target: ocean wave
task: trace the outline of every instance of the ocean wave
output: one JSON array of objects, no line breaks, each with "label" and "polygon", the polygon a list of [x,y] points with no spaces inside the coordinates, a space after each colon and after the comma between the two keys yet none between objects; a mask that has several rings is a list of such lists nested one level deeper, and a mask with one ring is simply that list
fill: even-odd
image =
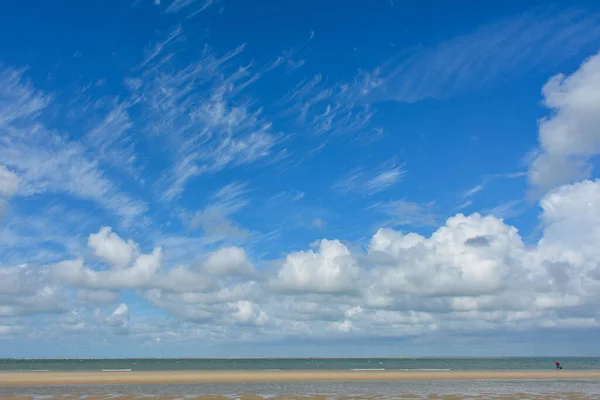
[{"label": "ocean wave", "polygon": [[380,371],[387,370],[384,368],[357,368],[353,369],[350,370],[354,371]]},{"label": "ocean wave", "polygon": [[401,370],[406,371],[449,371],[452,369],[446,368],[441,369],[433,368],[415,368],[413,369],[407,368],[403,369],[399,369]]},{"label": "ocean wave", "polygon": [[133,370],[131,369],[103,369],[100,371],[105,372],[130,372]]}]

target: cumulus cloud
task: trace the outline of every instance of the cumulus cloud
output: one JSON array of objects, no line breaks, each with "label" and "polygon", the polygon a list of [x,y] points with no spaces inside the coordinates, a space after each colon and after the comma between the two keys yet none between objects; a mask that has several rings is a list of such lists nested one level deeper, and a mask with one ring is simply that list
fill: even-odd
[{"label": "cumulus cloud", "polygon": [[144,287],[148,286],[161,266],[162,254],[161,248],[156,248],[152,253],[139,255],[131,265],[126,268],[120,269],[113,269],[106,271],[96,271],[85,267],[82,259],[63,261],[53,266],[54,277],[58,280],[63,281],[71,285],[99,289],[119,289],[135,287]]},{"label": "cumulus cloud", "polygon": [[290,253],[286,258],[281,269],[271,283],[275,287],[285,291],[325,293],[341,293],[354,290],[360,272],[360,268],[346,246],[337,240],[329,240],[323,239],[318,244],[318,251],[309,250]]},{"label": "cumulus cloud", "polygon": [[[125,95],[100,102],[85,87],[73,101],[91,113],[90,123],[62,133],[52,125],[52,96],[36,90],[20,69],[0,68],[0,201],[22,194],[25,199],[68,195],[71,202],[64,208],[48,208],[53,220],[36,215],[0,227],[1,261],[20,258],[43,259],[45,264],[0,265],[0,336],[6,338],[25,332],[34,338],[119,334],[147,342],[196,339],[233,341],[350,338],[406,338],[423,335],[565,328],[600,328],[600,213],[600,181],[587,180],[571,183],[591,175],[592,159],[600,152],[599,114],[600,55],[588,59],[574,74],[554,76],[543,88],[544,102],[553,114],[539,123],[539,151],[532,156],[528,172],[531,185],[541,188],[539,241],[523,240],[518,230],[504,220],[514,214],[518,199],[479,214],[458,214],[444,220],[434,212],[434,204],[392,200],[370,207],[389,218],[369,238],[353,244],[329,237],[315,241],[310,247],[270,257],[254,248],[249,238],[261,239],[232,220],[250,203],[247,185],[235,181],[206,196],[182,196],[195,177],[229,173],[235,167],[245,167],[285,156],[279,118],[288,115],[294,132],[311,132],[331,139],[337,135],[359,135],[369,127],[374,111],[367,103],[369,94],[406,101],[449,96],[461,87],[482,87],[501,75],[502,67],[474,83],[465,64],[482,70],[495,59],[512,60],[523,44],[539,47],[542,39],[560,29],[558,42],[582,45],[599,36],[597,28],[589,35],[590,20],[572,14],[532,24],[526,31],[540,34],[525,43],[518,27],[531,16],[498,25],[516,46],[498,52],[497,32],[488,29],[424,51],[387,71],[362,72],[349,84],[330,83],[322,74],[300,82],[277,105],[283,113],[273,116],[246,90],[271,69],[287,64],[289,71],[303,64],[289,52],[263,70],[241,60],[244,44],[220,55],[206,46],[197,54],[177,60],[185,34],[179,25],[160,42],[149,46],[140,64],[125,81]],[[334,186],[340,193],[380,194],[402,181],[406,172],[403,166],[388,161],[371,170],[361,167],[342,177]],[[174,206],[171,220],[142,231],[148,211],[160,200]],[[155,152],[164,162],[151,184],[140,177],[136,160]],[[173,0],[163,7],[169,13],[202,11],[217,1]],[[89,216],[89,206],[97,207],[124,222],[114,229]],[[270,199],[303,203],[314,197],[290,190]],[[331,217],[326,222],[310,213],[305,226],[335,232]],[[530,61],[521,58],[508,69],[532,70],[548,57]],[[454,56],[468,41],[467,55],[454,64],[429,62]],[[464,209],[485,186],[486,181],[463,193]],[[439,81],[413,79],[424,69],[442,73]],[[138,194],[149,195],[148,204],[121,189],[135,183]],[[184,236],[169,236],[179,221],[188,229]],[[85,202],[87,214],[64,212]],[[573,20],[579,21],[577,36],[564,26]],[[426,227],[427,234],[403,230],[409,226]],[[151,146],[149,154],[137,152],[140,144]],[[137,142],[133,132],[143,132],[144,141]],[[486,44],[484,59],[476,43]],[[537,52],[550,55],[544,43]],[[445,80],[459,84],[446,90]],[[114,179],[126,171],[128,180]]]},{"label": "cumulus cloud", "polygon": [[[477,214],[466,216],[460,214],[451,218],[428,239],[415,234],[404,235],[396,231],[384,230],[378,231],[373,238],[369,248],[370,252],[385,260],[389,267],[377,272],[381,275],[381,284],[393,292],[446,296],[489,294],[499,291],[512,283],[513,274],[519,266],[518,261],[525,249],[516,229],[507,226],[494,217],[483,217]],[[472,247],[467,241],[483,236],[489,239],[487,246]]]},{"label": "cumulus cloud", "polygon": [[238,275],[250,275],[254,273],[251,262],[248,259],[246,253],[243,249],[236,247],[226,247],[216,251],[211,254],[204,263],[204,270],[210,273],[220,275],[227,275],[231,276]]},{"label": "cumulus cloud", "polygon": [[558,185],[572,182],[589,176],[592,169],[590,159],[600,153],[600,83],[600,54],[589,58],[572,75],[559,74],[551,78],[543,87],[544,104],[552,111],[552,116],[539,120],[539,139],[540,149],[531,162],[529,169],[529,179],[532,184],[542,189],[548,189]]},{"label": "cumulus cloud", "polygon": [[109,301],[115,295],[113,291],[131,288],[164,290],[170,292],[187,292],[202,291],[212,286],[216,277],[248,277],[256,273],[244,249],[236,247],[224,247],[208,254],[200,266],[180,265],[165,268],[162,247],[157,247],[150,253],[140,253],[139,245],[131,240],[124,240],[109,227],[103,227],[100,231],[89,236],[88,246],[109,265],[110,269],[99,269],[86,266],[84,259],[66,260],[53,265],[51,269],[53,278],[57,281],[76,287],[90,289],[79,293],[82,300],[94,298]]},{"label": "cumulus cloud", "polygon": [[131,263],[139,252],[138,246],[131,240],[125,241],[112,231],[111,227],[103,227],[98,233],[89,235],[88,246],[93,250],[95,255],[101,258],[117,269],[122,269]]},{"label": "cumulus cloud", "polygon": [[64,311],[66,307],[66,297],[59,287],[50,283],[47,271],[43,269],[38,265],[30,265],[24,264],[17,266],[8,266],[0,267],[0,316],[15,316],[37,314],[46,314],[59,313]]},{"label": "cumulus cloud", "polygon": [[[378,229],[362,251],[358,246],[349,247],[337,240],[324,239],[313,243],[313,249],[293,252],[274,262],[275,269],[255,271],[243,248],[224,247],[207,255],[199,265],[166,265],[158,248],[150,253],[138,252],[126,267],[115,262],[112,257],[105,257],[109,270],[100,266],[86,267],[83,260],[65,261],[50,268],[56,281],[78,291],[79,301],[101,303],[115,300],[119,289],[134,289],[155,308],[161,309],[179,321],[194,324],[196,330],[180,327],[177,335],[206,335],[213,340],[275,340],[298,337],[320,340],[336,335],[367,338],[470,333],[498,330],[518,332],[556,327],[573,329],[599,326],[600,254],[596,245],[600,239],[600,179],[562,186],[551,191],[540,201],[541,238],[535,243],[525,244],[517,229],[492,215],[455,215],[428,236],[385,228]],[[3,278],[0,282],[0,312],[5,316],[65,311],[59,289],[26,267],[2,268]],[[118,333],[144,336],[131,318],[129,306],[121,304],[105,317],[96,320]],[[130,249],[139,245],[108,234],[104,227],[89,238],[107,238]],[[81,332],[88,330],[89,320],[84,324],[70,314],[73,321],[66,325]]]},{"label": "cumulus cloud", "polygon": [[249,301],[243,300],[239,301],[232,305],[236,310],[233,315],[235,322],[241,324],[249,324],[259,326],[261,326],[268,322],[269,318],[267,314],[256,304]]},{"label": "cumulus cloud", "polygon": [[110,326],[114,327],[118,330],[125,330],[129,327],[130,313],[129,308],[126,303],[121,303],[112,313],[109,317],[106,318],[106,323]]},{"label": "cumulus cloud", "polygon": [[[199,266],[163,266],[158,249],[149,254],[140,253],[127,267],[101,270],[84,267],[81,260],[65,262],[54,267],[58,277],[72,287],[99,290],[135,288],[155,307],[160,308],[177,318],[207,327],[217,337],[225,338],[228,324],[239,324],[249,330],[245,333],[275,338],[288,335],[321,338],[336,332],[351,335],[373,335],[372,326],[379,326],[377,335],[398,336],[498,329],[540,329],[550,326],[587,326],[598,318],[595,312],[600,292],[600,256],[596,244],[600,238],[600,181],[586,181],[554,189],[540,201],[542,236],[537,243],[528,245],[524,243],[517,229],[496,216],[475,214],[453,216],[429,236],[383,228],[374,234],[364,251],[351,249],[339,241],[323,239],[314,243],[312,249],[289,253],[274,271],[266,270],[264,279],[256,280],[255,271],[242,248],[226,247],[209,254]],[[121,329],[128,325],[128,310],[121,305],[106,321]],[[577,310],[578,320],[563,313],[564,309]],[[112,237],[118,243],[128,243],[120,238]]]},{"label": "cumulus cloud", "polygon": [[96,290],[82,289],[77,291],[76,298],[80,301],[92,304],[113,303],[117,301],[120,296],[118,292],[111,291],[105,290]]}]

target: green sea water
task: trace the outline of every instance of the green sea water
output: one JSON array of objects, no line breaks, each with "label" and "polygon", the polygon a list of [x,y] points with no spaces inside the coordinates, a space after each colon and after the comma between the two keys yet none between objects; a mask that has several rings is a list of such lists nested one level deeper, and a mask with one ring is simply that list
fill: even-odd
[{"label": "green sea water", "polygon": [[[141,371],[164,370],[325,370],[545,370],[554,368],[555,358],[541,357],[481,358],[428,358],[409,357],[405,358],[281,358],[215,359],[195,358],[125,359],[0,359],[0,371],[79,371],[126,370]],[[600,357],[570,357],[559,359],[565,370],[600,370]]]}]

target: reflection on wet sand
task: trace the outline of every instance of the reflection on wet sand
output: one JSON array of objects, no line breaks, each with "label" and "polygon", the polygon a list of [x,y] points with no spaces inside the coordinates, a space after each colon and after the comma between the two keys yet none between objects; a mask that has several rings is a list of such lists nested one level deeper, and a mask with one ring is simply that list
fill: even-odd
[{"label": "reflection on wet sand", "polygon": [[118,399],[125,400],[155,399],[172,400],[191,400],[195,399],[200,400],[390,400],[397,399],[450,400],[554,400],[562,399],[569,400],[590,400],[597,397],[583,393],[574,393],[531,394],[527,393],[505,394],[454,395],[437,395],[433,394],[424,396],[413,394],[402,394],[393,396],[387,395],[379,395],[341,396],[330,394],[325,394],[310,396],[297,396],[291,395],[279,396],[243,395],[205,395],[195,396],[191,395],[181,396],[155,396],[146,394],[140,395],[129,395],[121,396],[117,394],[97,395],[93,396],[79,395],[44,396],[25,396],[3,397],[8,400],[39,400],[43,397],[45,399],[78,400],[102,400],[109,399],[114,400]]}]

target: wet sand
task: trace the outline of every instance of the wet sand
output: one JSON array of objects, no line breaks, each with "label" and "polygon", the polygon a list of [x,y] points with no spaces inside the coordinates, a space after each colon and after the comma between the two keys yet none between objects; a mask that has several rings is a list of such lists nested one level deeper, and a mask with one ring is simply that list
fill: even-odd
[{"label": "wet sand", "polygon": [[[366,395],[354,396],[319,395],[307,396],[295,396],[291,395],[271,397],[263,397],[259,395],[243,395],[228,396],[210,395],[185,397],[185,400],[291,400],[393,400],[397,399],[402,400],[408,399],[433,400],[525,400],[555,400],[559,399],[572,400],[592,400],[597,398],[581,393],[574,392],[572,393],[550,394],[538,394],[522,393],[498,395],[491,394],[473,395],[464,396],[460,395],[434,395],[422,396],[410,394],[402,394],[395,396]],[[60,396],[60,400],[114,400],[118,399],[122,400],[147,399],[180,400],[184,400],[183,398],[176,396],[158,396],[154,397],[148,396],[120,396],[116,395],[96,396],[86,396],[71,395],[67,396]],[[13,397],[4,397],[8,400],[37,400],[37,397],[25,396],[17,396]]]},{"label": "wet sand", "polygon": [[223,383],[228,382],[238,383],[247,382],[314,382],[359,381],[437,380],[561,380],[600,379],[600,371],[529,371],[400,371],[396,370],[378,371],[348,371],[315,370],[311,371],[139,371],[117,372],[10,372],[0,373],[0,386],[45,386],[68,385],[125,384]]}]

